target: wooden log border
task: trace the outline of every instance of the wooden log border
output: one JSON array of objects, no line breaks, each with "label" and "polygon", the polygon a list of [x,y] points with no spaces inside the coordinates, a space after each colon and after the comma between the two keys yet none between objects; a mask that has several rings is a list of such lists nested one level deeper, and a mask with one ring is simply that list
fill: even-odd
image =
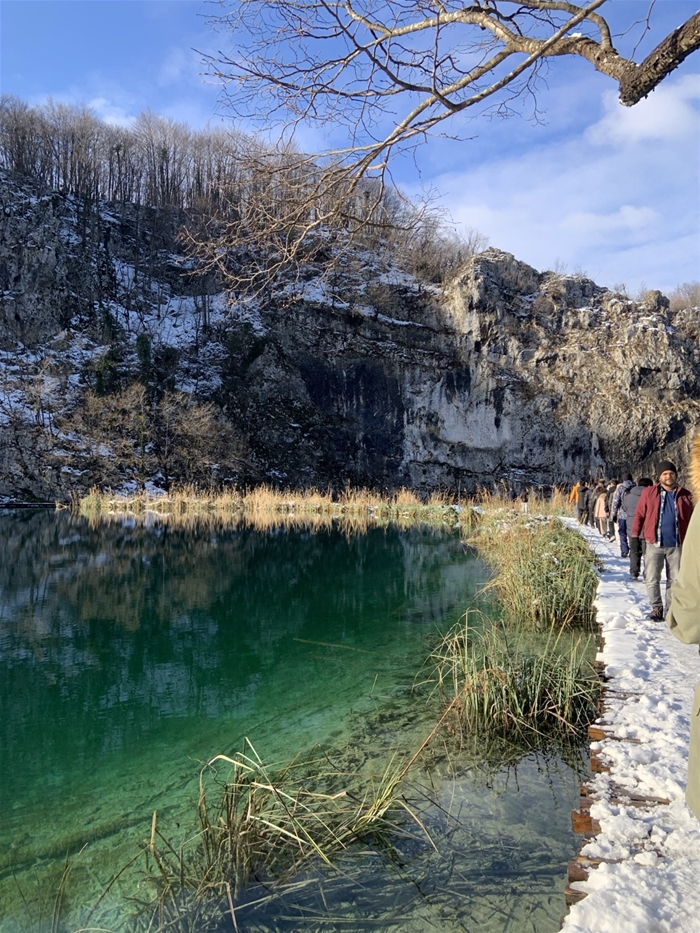
[{"label": "wooden log border", "polygon": [[[591,817],[590,810],[595,799],[592,795],[592,787],[585,781],[581,787],[578,809],[572,811],[572,830],[583,837],[578,855],[567,864],[567,885],[565,891],[565,903],[568,908],[585,898],[587,893],[571,887],[573,883],[587,880],[591,871],[604,861],[613,862],[620,861],[591,858],[581,854],[580,849],[601,831],[600,823]],[[588,728],[588,738],[590,742],[619,741],[640,744],[640,740],[616,736],[605,722],[606,704],[606,696],[615,697],[625,697],[631,695],[606,687],[605,662],[595,661],[594,666],[601,678],[602,686],[599,704],[600,720]],[[611,803],[617,803],[624,806],[643,807],[650,807],[670,804],[668,799],[631,793],[627,788],[617,787],[613,783],[611,796],[607,798]],[[590,768],[593,773],[610,773],[610,767],[604,757],[604,752],[600,751],[590,751]],[[599,650],[604,647],[604,638],[600,635]]]}]

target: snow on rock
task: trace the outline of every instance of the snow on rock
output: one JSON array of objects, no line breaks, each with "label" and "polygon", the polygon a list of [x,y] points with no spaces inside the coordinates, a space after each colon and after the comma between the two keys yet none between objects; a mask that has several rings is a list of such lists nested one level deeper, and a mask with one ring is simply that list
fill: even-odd
[{"label": "snow on rock", "polygon": [[[678,642],[664,624],[646,619],[649,608],[644,582],[630,580],[627,559],[620,558],[617,543],[604,541],[595,530],[569,523],[580,529],[604,564],[595,604],[605,643],[597,658],[606,664],[606,701],[601,723],[612,736],[590,747],[610,768],[609,772],[594,774],[589,783],[592,798],[591,817],[600,823],[600,832],[583,846],[581,853],[589,858],[606,860],[583,881],[571,885],[588,895],[572,907],[561,929],[568,933],[700,933],[700,823],[688,808],[684,799],[693,692],[700,675],[699,648]],[[670,802],[647,807],[624,805],[626,793],[663,799]]]}]

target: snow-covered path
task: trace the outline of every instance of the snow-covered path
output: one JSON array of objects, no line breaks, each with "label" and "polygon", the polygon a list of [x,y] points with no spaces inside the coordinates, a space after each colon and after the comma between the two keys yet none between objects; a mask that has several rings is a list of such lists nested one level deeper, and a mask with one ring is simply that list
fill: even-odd
[{"label": "snow-covered path", "polygon": [[[588,881],[571,884],[588,895],[571,908],[561,930],[570,933],[700,933],[700,824],[684,802],[692,698],[700,673],[699,647],[681,644],[664,624],[647,620],[648,606],[644,581],[630,581],[628,560],[620,558],[618,543],[605,541],[596,531],[570,523],[580,530],[605,563],[595,603],[605,644],[597,657],[606,664],[607,692],[603,728],[614,736],[592,744],[591,749],[611,770],[593,775],[591,817],[600,823],[600,832],[583,847],[582,854],[594,859],[611,860],[590,871]],[[625,793],[667,799],[669,803],[652,806],[624,805]]]}]

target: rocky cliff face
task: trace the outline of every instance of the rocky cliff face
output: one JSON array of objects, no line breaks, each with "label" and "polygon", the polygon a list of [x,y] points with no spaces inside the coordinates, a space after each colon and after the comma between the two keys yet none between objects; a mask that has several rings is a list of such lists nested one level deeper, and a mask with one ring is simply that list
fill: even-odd
[{"label": "rocky cliff face", "polygon": [[[582,279],[540,273],[494,248],[472,259],[445,292],[425,292],[413,283],[380,283],[369,304],[334,308],[303,301],[280,321],[264,315],[267,345],[257,364],[248,370],[249,423],[261,412],[276,425],[269,432],[270,456],[282,464],[281,433],[290,452],[288,471],[303,463],[316,475],[346,477],[351,481],[469,489],[502,480],[519,484],[564,482],[591,473],[652,472],[660,455],[686,463],[689,440],[698,421],[700,390],[699,320],[697,311],[670,313],[664,297],[655,292],[640,306]],[[266,395],[271,379],[277,393],[273,401]],[[308,452],[317,451],[318,459],[308,461]]]},{"label": "rocky cliff face", "polygon": [[[76,407],[102,366],[114,385],[145,378],[144,347],[154,393],[169,384],[217,405],[249,446],[244,468],[238,467],[235,478],[293,485],[357,484],[389,488],[404,484],[426,490],[441,487],[466,491],[501,481],[521,485],[569,482],[587,474],[652,473],[661,455],[684,467],[700,410],[700,318],[697,309],[670,313],[665,297],[653,292],[639,305],[579,277],[542,273],[493,248],[471,259],[446,289],[425,286],[361,254],[331,279],[322,280],[311,267],[306,283],[286,286],[267,300],[231,303],[212,279],[194,274],[177,250],[178,218],[127,206],[78,204],[55,193],[34,193],[26,183],[0,178],[2,229],[0,240],[0,427],[4,451],[0,469],[0,493],[24,497],[64,495],[102,480],[84,463],[61,460],[61,418],[48,419],[53,435],[40,463],[22,439],[45,428],[47,410]],[[233,468],[224,462],[217,476],[226,476]]]}]

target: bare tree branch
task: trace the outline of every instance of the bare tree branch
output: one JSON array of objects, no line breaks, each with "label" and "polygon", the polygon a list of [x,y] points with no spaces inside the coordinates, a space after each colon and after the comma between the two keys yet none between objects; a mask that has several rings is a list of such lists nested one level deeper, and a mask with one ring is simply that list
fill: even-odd
[{"label": "bare tree branch", "polygon": [[640,65],[630,69],[625,79],[620,82],[620,102],[627,106],[632,106],[646,96],[691,54],[700,48],[700,10],[661,42],[656,47],[643,61]]},{"label": "bare tree branch", "polygon": [[[700,12],[668,36],[639,64],[616,51],[607,21],[598,11],[608,0],[594,0],[584,5],[561,0],[476,0],[470,5],[448,0],[239,0],[234,10],[213,19],[216,28],[226,28],[236,44],[235,54],[208,57],[209,69],[225,85],[228,104],[235,113],[266,124],[276,120],[288,131],[308,121],[347,127],[349,144],[326,151],[360,174],[384,164],[388,152],[434,130],[444,120],[488,101],[510,87],[515,87],[511,102],[526,91],[527,81],[517,83],[543,59],[578,55],[619,84],[621,103],[631,106],[649,93],[689,55],[700,47]],[[381,133],[388,120],[392,127]]]},{"label": "bare tree branch", "polygon": [[[225,101],[235,115],[257,123],[269,133],[276,128],[286,143],[315,123],[330,142],[323,153],[307,156],[265,152],[243,172],[267,182],[248,187],[247,203],[234,210],[231,199],[204,230],[190,230],[190,243],[199,258],[215,268],[237,287],[255,291],[281,273],[286,275],[332,243],[336,263],[345,243],[385,238],[391,223],[404,232],[404,244],[421,241],[421,232],[431,228],[430,216],[409,208],[387,213],[390,159],[396,150],[414,147],[449,121],[459,130],[468,115],[510,114],[536,100],[542,63],[569,55],[583,58],[619,85],[621,103],[631,106],[651,91],[700,45],[700,13],[693,15],[639,63],[615,49],[610,25],[600,11],[608,0],[575,3],[568,0],[310,0],[237,0],[231,9],[221,0],[222,13],[210,20],[234,44],[234,50],[205,58],[211,74],[223,83]],[[643,34],[648,33],[654,4],[651,0]]]}]

